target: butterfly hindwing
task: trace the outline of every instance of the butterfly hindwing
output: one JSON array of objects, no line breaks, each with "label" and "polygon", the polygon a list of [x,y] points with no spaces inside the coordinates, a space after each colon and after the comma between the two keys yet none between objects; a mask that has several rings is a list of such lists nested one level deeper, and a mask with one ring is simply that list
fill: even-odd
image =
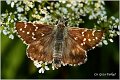
[{"label": "butterfly hindwing", "polygon": [[84,63],[85,63],[85,62],[87,58],[86,51],[80,47],[80,45],[71,38],[69,37],[68,36],[65,40],[64,44],[65,48],[64,46],[64,51],[62,52],[64,52],[62,56],[62,62],[65,64],[73,64],[71,65],[75,64],[79,64],[77,65]]},{"label": "butterfly hindwing", "polygon": [[31,60],[35,60],[47,62],[51,62],[53,58],[53,47],[52,49],[53,45],[53,39],[54,39],[52,35],[49,35],[43,38],[38,41],[35,41],[28,46],[27,51],[27,55]]}]

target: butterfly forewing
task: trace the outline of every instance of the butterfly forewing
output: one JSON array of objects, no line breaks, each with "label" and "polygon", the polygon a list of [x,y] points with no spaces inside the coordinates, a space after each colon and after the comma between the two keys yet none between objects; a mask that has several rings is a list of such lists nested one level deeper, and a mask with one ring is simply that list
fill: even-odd
[{"label": "butterfly forewing", "polygon": [[100,30],[95,30],[84,28],[70,28],[68,31],[68,35],[75,41],[79,44],[79,46],[85,50],[89,50],[89,49],[93,48],[101,41],[104,34],[104,32]]},{"label": "butterfly forewing", "polygon": [[35,24],[23,22],[17,22],[16,25],[16,29],[18,33],[18,36],[19,34],[20,38],[22,38],[22,39],[25,43],[29,44],[34,41],[36,41],[42,38],[47,35],[51,34],[53,29],[53,27],[47,25],[39,24]]},{"label": "butterfly forewing", "polygon": [[16,29],[19,36],[25,43],[29,44],[28,48],[27,49],[27,56],[32,60],[45,61],[49,61],[49,63],[52,59],[52,55],[53,51],[52,53],[53,36],[52,31],[53,33],[53,27],[43,24],[37,24],[22,22],[17,22],[16,25]]}]

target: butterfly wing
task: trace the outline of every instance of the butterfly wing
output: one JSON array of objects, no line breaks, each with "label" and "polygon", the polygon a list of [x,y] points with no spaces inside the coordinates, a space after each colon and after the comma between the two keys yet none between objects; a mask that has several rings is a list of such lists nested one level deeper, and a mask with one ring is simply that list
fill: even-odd
[{"label": "butterfly wing", "polygon": [[28,46],[27,51],[27,56],[32,60],[36,60],[50,63],[52,61],[53,57],[53,39],[54,39],[52,35],[49,35],[43,38],[38,41],[34,41],[34,42],[29,45],[31,46]]},{"label": "butterfly wing", "polygon": [[19,36],[24,42],[28,44],[27,52],[27,56],[32,60],[45,61],[51,61],[52,59],[52,50],[53,52],[52,47],[53,42],[52,42],[54,38],[52,35],[53,31],[53,27],[47,25],[41,24],[36,24],[21,22],[17,22],[16,25],[16,29]]},{"label": "butterfly wing", "polygon": [[102,39],[104,35],[104,32],[101,30],[96,30],[84,28],[69,28],[68,31],[68,35],[76,42],[81,46],[79,47],[81,47],[85,50],[87,51],[95,47],[96,45],[97,47],[97,45]]},{"label": "butterfly wing", "polygon": [[66,38],[64,43],[65,43],[64,53],[65,52],[63,55],[63,60],[62,60],[64,64],[80,64],[85,63],[85,62],[87,59],[87,54],[86,52],[91,49],[95,47],[101,40],[103,36],[104,32],[103,34],[103,31],[99,30],[95,30],[84,28],[68,28],[68,32],[67,32],[68,34]]},{"label": "butterfly wing", "polygon": [[25,43],[29,44],[33,42],[34,41],[36,41],[46,36],[47,35],[51,34],[53,30],[53,27],[48,25],[42,24],[37,24],[22,22],[17,22],[16,24],[16,28],[18,35]]},{"label": "butterfly wing", "polygon": [[82,49],[78,43],[74,41],[71,37],[67,37],[65,40],[64,44],[65,48],[64,46],[64,51],[62,52],[64,52],[62,56],[62,60],[63,64],[74,64],[74,65],[78,64],[78,65],[82,63],[85,63],[87,57],[86,52],[84,49]]}]

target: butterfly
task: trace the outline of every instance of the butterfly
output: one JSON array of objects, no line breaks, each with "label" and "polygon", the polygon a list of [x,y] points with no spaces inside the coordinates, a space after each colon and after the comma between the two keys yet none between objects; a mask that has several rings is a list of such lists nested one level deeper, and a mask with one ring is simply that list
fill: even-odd
[{"label": "butterfly", "polygon": [[23,40],[23,42],[27,44],[28,46],[26,51],[27,53],[28,58],[29,58],[34,61],[41,61],[51,63],[57,68],[61,66],[61,64],[64,65],[70,64],[71,65],[79,65],[85,63],[87,60],[87,51],[91,49],[94,49],[97,45],[102,39],[104,35],[104,32],[101,30],[89,29],[85,28],[71,27],[66,27],[62,22],[57,25],[50,25],[38,23],[20,22],[16,22],[16,28],[18,36]]}]

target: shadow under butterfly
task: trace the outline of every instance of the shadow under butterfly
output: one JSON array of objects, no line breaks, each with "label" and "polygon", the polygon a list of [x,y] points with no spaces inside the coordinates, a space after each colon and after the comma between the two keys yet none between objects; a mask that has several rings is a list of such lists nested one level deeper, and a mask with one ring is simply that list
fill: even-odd
[{"label": "shadow under butterfly", "polygon": [[87,59],[87,51],[96,47],[97,45],[102,39],[104,35],[104,32],[101,30],[97,30],[84,28],[70,27],[66,27],[63,22],[59,22],[57,26],[42,24],[36,23],[18,22],[16,24],[16,28],[18,35],[28,46],[27,51],[27,55],[31,60],[40,62],[41,61],[45,62],[52,63],[52,67],[53,66],[56,68],[61,67],[62,64],[64,66],[68,64],[73,65],[79,65],[85,63]]}]

